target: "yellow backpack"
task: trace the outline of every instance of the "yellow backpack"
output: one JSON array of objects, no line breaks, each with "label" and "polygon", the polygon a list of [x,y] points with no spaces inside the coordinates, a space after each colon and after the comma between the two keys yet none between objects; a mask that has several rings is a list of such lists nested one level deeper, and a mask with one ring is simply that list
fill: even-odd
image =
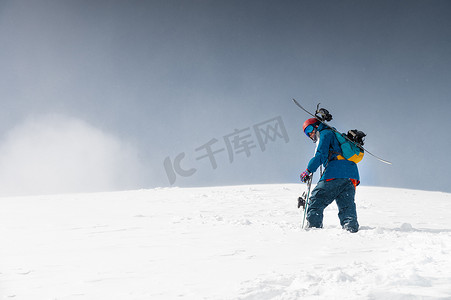
[{"label": "yellow backpack", "polygon": [[340,145],[342,152],[341,154],[337,156],[337,160],[343,160],[345,159],[356,163],[360,162],[363,158],[364,154],[364,149],[358,146],[363,145],[364,137],[366,136],[363,132],[356,130],[349,130],[347,135],[336,132],[335,133]]}]

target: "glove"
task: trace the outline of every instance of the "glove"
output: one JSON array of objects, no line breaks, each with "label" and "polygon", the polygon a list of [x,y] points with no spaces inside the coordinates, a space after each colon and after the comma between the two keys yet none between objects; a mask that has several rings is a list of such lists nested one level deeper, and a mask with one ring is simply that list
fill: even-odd
[{"label": "glove", "polygon": [[311,172],[307,169],[305,171],[301,173],[300,178],[301,182],[307,183],[306,182],[309,180],[311,176]]}]

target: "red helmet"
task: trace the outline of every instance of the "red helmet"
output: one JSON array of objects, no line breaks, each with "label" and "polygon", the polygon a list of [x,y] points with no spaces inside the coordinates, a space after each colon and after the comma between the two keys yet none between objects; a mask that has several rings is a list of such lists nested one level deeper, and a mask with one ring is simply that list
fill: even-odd
[{"label": "red helmet", "polygon": [[316,124],[316,123],[320,122],[315,118],[309,118],[311,119],[307,119],[303,124],[303,130],[305,133],[305,129],[310,125],[314,125],[312,126],[317,127]]}]

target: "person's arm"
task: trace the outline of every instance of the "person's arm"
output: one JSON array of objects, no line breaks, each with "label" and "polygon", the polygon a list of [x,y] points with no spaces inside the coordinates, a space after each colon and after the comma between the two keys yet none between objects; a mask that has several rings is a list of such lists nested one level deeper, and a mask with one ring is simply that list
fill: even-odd
[{"label": "person's arm", "polygon": [[317,170],[320,165],[324,164],[328,160],[329,156],[329,151],[331,140],[331,134],[327,134],[327,131],[324,131],[320,133],[320,137],[318,146],[314,157],[310,160],[308,164],[307,169],[309,172],[313,173]]}]

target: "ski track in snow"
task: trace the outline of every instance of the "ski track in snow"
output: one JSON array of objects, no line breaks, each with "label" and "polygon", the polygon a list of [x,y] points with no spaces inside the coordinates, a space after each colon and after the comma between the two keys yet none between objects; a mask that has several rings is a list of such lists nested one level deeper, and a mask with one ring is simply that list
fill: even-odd
[{"label": "ski track in snow", "polygon": [[340,229],[335,203],[325,210],[324,229],[300,230],[302,213],[296,209],[297,198],[306,186],[299,184],[264,185],[199,188],[172,188],[106,193],[4,198],[0,198],[0,299],[254,299],[451,299],[451,194],[390,188],[358,187],[356,199],[361,230],[354,235]]}]

